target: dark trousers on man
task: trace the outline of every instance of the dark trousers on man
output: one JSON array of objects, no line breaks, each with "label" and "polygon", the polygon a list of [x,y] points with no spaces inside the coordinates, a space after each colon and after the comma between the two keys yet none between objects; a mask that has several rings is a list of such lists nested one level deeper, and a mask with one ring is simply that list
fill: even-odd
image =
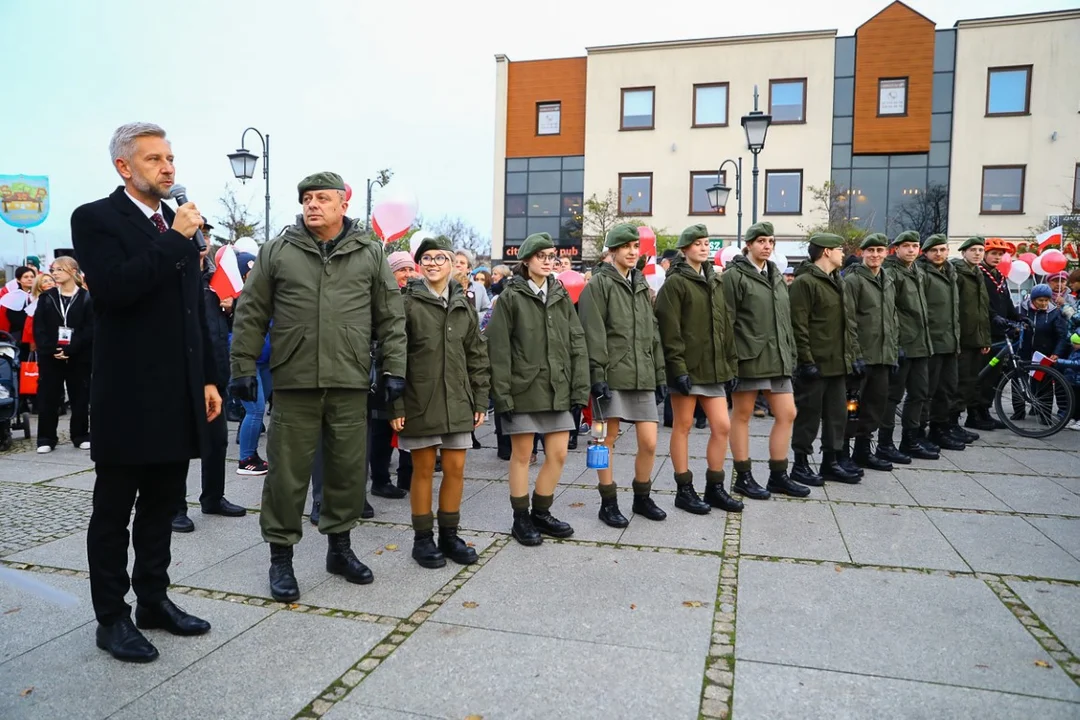
[{"label": "dark trousers on man", "polygon": [[847,385],[849,391],[857,391],[859,396],[858,419],[847,421],[846,437],[870,438],[881,426],[888,400],[891,366],[885,365],[869,365],[863,378],[848,376]]},{"label": "dark trousers on man", "polygon": [[71,403],[71,440],[76,447],[90,440],[89,427],[89,396],[91,369],[90,363],[73,360],[60,360],[50,357],[41,356],[39,360],[39,374],[38,401],[39,419],[37,433],[39,447],[45,445],[56,447],[60,407],[63,401],[65,384]]},{"label": "dark trousers on man", "polygon": [[989,360],[989,354],[983,354],[979,348],[963,348],[958,356],[957,361],[957,393],[951,405],[951,410],[953,414],[968,412],[979,407],[978,394],[978,374]]},{"label": "dark trousers on man", "polygon": [[[100,623],[108,625],[131,614],[124,598],[130,587],[142,604],[152,603],[165,599],[169,583],[168,570],[171,560],[170,546],[172,537],[171,523],[177,507],[185,497],[188,461],[150,465],[107,465],[97,463],[92,512],[87,535],[87,549],[92,600],[96,617]],[[128,521],[131,525],[130,539],[134,548],[135,558],[131,577],[127,573]],[[130,516],[134,505],[134,521]]]},{"label": "dark trousers on man", "polygon": [[794,383],[794,395],[797,411],[792,433],[792,448],[794,452],[809,455],[813,453],[813,442],[821,426],[821,446],[824,451],[841,451],[847,415],[846,406],[846,376],[834,376],[807,381],[799,379]]},{"label": "dark trousers on man", "polygon": [[921,414],[921,425],[945,425],[949,424],[952,407],[958,394],[958,357],[956,353],[943,353],[931,356],[928,365],[928,399]]},{"label": "dark trousers on man", "polygon": [[[225,413],[220,413],[216,419],[209,424],[208,433],[208,442],[203,449],[201,460],[201,486],[200,503],[204,506],[211,505],[221,500],[224,496],[225,482],[225,467],[228,444],[228,427]],[[226,394],[226,388],[218,386],[219,393],[223,398]],[[185,505],[182,499],[181,506]]]},{"label": "dark trousers on man", "polygon": [[928,398],[929,386],[929,357],[907,358],[900,360],[898,371],[891,377],[887,404],[881,426],[891,433],[895,426],[896,410],[902,400],[904,402],[901,421],[902,430],[917,430],[920,426],[923,407]]},{"label": "dark trousers on man", "polygon": [[371,480],[373,485],[390,484],[390,467],[393,451],[392,443],[393,433],[389,420],[375,418],[371,418],[368,425],[369,433],[369,456]]}]

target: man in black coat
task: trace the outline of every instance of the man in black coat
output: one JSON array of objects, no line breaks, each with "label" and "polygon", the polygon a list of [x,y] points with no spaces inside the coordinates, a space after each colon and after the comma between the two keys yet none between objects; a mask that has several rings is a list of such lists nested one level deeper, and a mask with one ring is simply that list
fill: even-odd
[{"label": "man in black coat", "polygon": [[[98,622],[97,645],[121,661],[148,662],[159,656],[156,649],[138,629],[159,628],[176,635],[201,635],[211,628],[207,622],[186,613],[167,598],[172,519],[185,494],[189,459],[199,457],[207,425],[220,414],[221,404],[201,293],[198,253],[192,239],[202,220],[193,202],[182,205],[175,213],[160,201],[169,196],[175,172],[171,147],[160,126],[137,122],[117,128],[110,144],[111,157],[125,184],[107,197],[77,208],[71,218],[73,245],[92,292],[95,320],[91,398],[92,455],[97,475],[87,541],[92,601]],[[131,534],[136,558],[130,580],[127,571],[128,523],[135,505]],[[124,598],[130,586],[137,596],[134,624]]]}]

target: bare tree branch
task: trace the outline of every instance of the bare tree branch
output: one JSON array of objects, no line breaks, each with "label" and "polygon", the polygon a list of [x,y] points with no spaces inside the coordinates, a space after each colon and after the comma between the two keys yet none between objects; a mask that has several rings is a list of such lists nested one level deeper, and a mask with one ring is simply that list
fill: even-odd
[{"label": "bare tree branch", "polygon": [[256,219],[249,210],[247,204],[240,201],[236,196],[235,189],[226,183],[222,196],[218,200],[224,210],[224,215],[217,216],[217,225],[228,230],[229,236],[223,240],[229,244],[233,244],[239,239],[245,237],[256,237],[262,233],[262,222]]}]

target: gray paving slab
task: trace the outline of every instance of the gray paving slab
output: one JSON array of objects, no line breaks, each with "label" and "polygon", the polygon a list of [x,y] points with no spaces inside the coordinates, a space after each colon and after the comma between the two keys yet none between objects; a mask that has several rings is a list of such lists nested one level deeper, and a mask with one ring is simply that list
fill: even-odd
[{"label": "gray paving slab", "polygon": [[878,720],[882,718],[904,718],[908,720],[987,720],[1011,718],[1043,718],[1055,720],[1073,720],[1079,708],[1073,703],[991,691],[855,674],[741,661],[736,665],[733,715],[741,720],[804,720],[808,718],[830,718],[838,720]]},{"label": "gray paving slab", "polygon": [[996,474],[979,474],[971,477],[1016,512],[1076,516],[1080,516],[1080,496],[1071,492],[1055,481],[1045,477]]},{"label": "gray paving slab", "polygon": [[[148,631],[147,636],[158,648],[161,657],[153,663],[138,665],[120,663],[95,646],[96,623],[87,623],[0,666],[0,688],[11,689],[0,693],[0,717],[11,720],[37,718],[63,718],[67,720],[97,719],[109,716],[247,630],[271,613],[267,609],[237,604],[184,597],[182,603],[187,610],[212,622],[213,630],[204,636],[180,638],[161,631]],[[220,701],[220,693],[203,694]],[[22,697],[19,692],[31,687],[33,691]],[[258,673],[251,673],[252,680],[265,671],[261,666]],[[244,697],[245,704],[256,699]]]},{"label": "gray paving slab", "polygon": [[894,474],[903,486],[921,506],[928,507],[1009,511],[1008,506],[966,474],[955,472],[923,471],[905,468],[893,470]]},{"label": "gray paving slab", "polygon": [[[255,510],[261,508],[263,485],[263,477],[241,476],[236,476],[231,466],[225,476],[225,482],[224,497],[230,501],[243,507]],[[186,498],[188,503],[198,504],[201,492],[201,481],[196,483],[194,490],[189,486],[189,493]]]},{"label": "gray paving slab", "polygon": [[[831,565],[809,566],[744,560],[740,565],[739,610],[735,651],[738,659],[1011,692],[1080,702],[1080,690],[982,581],[968,576],[955,577],[851,568],[838,573]],[[1034,665],[1037,659],[1052,665],[1048,669]]]},{"label": "gray paving slab", "polygon": [[42,483],[44,487],[61,487],[88,491],[92,491],[96,480],[96,473],[92,470],[80,471],[75,474],[62,477]]},{"label": "gray paving slab", "polygon": [[30,650],[69,632],[95,618],[90,599],[89,582],[83,579],[52,574],[13,571],[33,581],[39,582],[78,598],[79,604],[74,607],[61,606],[25,589],[12,587],[0,579],[0,665]]},{"label": "gray paving slab", "polygon": [[73,445],[66,443],[57,445],[52,452],[43,455],[36,452],[35,438],[31,438],[31,447],[25,451],[6,454],[3,459],[19,462],[44,462],[50,464],[58,464],[74,466],[79,469],[87,469],[92,468],[94,464],[89,451],[77,449]]},{"label": "gray paving slab", "polygon": [[[614,543],[619,541],[625,531],[617,528],[612,528],[601,522],[598,517],[600,499],[598,490],[574,487],[567,487],[556,498],[551,511],[556,517],[570,524],[575,530],[573,539]],[[618,493],[620,509],[627,518],[634,522],[631,510],[633,496],[630,487],[621,488]]]},{"label": "gray paving slab", "polygon": [[1068,586],[1043,582],[1017,581],[1009,581],[1008,585],[1039,618],[1065,645],[1075,655],[1080,656],[1080,586]]},{"label": "gray paving slab", "polygon": [[1039,518],[1034,517],[1025,519],[1075,558],[1080,559],[1080,519],[1072,518]]},{"label": "gray paving slab", "polygon": [[969,565],[976,571],[1060,579],[1080,580],[1080,562],[1020,517],[1008,516],[996,516],[929,510],[926,514]]},{"label": "gray paving slab", "polygon": [[984,446],[978,443],[962,451],[946,451],[949,461],[959,469],[965,472],[974,473],[996,473],[1010,475],[1031,475],[1032,471],[1028,466],[1011,457],[1002,449]]},{"label": "gray paving slab", "polygon": [[1005,454],[1028,467],[1035,475],[1053,475],[1073,477],[1077,475],[1077,464],[1076,451],[1068,452],[1045,450],[1023,449],[1010,449],[1002,450]]},{"label": "gray paving slab", "polygon": [[351,701],[347,698],[344,702],[335,705],[330,712],[323,716],[328,720],[422,720],[431,718],[436,720],[440,720],[441,716],[399,711],[381,707],[366,705]]},{"label": "gray paving slab", "polygon": [[491,480],[506,479],[508,472],[509,463],[498,458],[495,449],[470,450],[467,454],[464,474],[466,478],[485,480]]},{"label": "gray paving slab", "polygon": [[206,692],[209,688],[220,687],[221,678],[233,676],[239,666],[257,667],[258,671],[244,674],[242,689],[244,701],[239,703],[226,701],[228,718],[258,720],[274,717],[288,718],[299,711],[388,634],[386,626],[343,619],[312,616],[286,612],[278,612],[251,628],[226,645],[207,655],[112,716],[118,720],[166,720],[197,717],[220,717],[223,710],[223,699],[217,692]]},{"label": "gray paving slab", "polygon": [[1080,475],[1069,477],[1050,477],[1051,480],[1073,493],[1080,495]]},{"label": "gray paving slab", "polygon": [[[461,510],[461,527],[476,531],[509,533],[513,520],[513,511],[510,505],[509,484],[500,482],[493,482],[462,502]],[[567,489],[564,485],[556,486],[555,496],[556,502],[561,494]],[[530,481],[530,494],[534,486],[534,481]]]},{"label": "gray paving slab", "polygon": [[58,478],[80,472],[83,468],[67,463],[58,463],[37,459],[13,459],[9,456],[0,456],[0,482],[25,483],[35,483]]},{"label": "gray paving slab", "polygon": [[[377,707],[442,718],[462,718],[470,715],[521,720],[547,720],[564,717],[584,720],[633,719],[696,720],[698,711],[704,655],[691,651],[671,652],[616,646],[429,622],[419,629],[326,717],[330,720],[352,719],[354,707]],[[482,690],[470,682],[461,682],[462,671],[474,678],[485,678]],[[623,626],[619,634],[629,634]]]},{"label": "gray paving slab", "polygon": [[[588,547],[547,542],[531,549],[513,543],[505,547],[432,616],[440,622],[598,643],[679,652],[707,653],[720,562],[718,558]],[[701,607],[685,607],[684,602],[701,602]],[[477,603],[477,607],[464,607],[464,602]]]},{"label": "gray paving slab", "polygon": [[[375,511],[375,520],[382,522],[390,522],[410,525],[412,515],[410,503],[411,498],[407,496],[400,499],[388,499],[372,495],[369,490],[367,497],[368,501],[373,507]],[[492,482],[485,480],[465,480],[462,497],[463,501],[468,499],[488,486]],[[441,475],[437,474],[435,478],[435,485],[433,489],[433,504],[437,510],[439,485],[441,480]],[[506,485],[501,486],[505,491]]]},{"label": "gray paving slab", "polygon": [[745,554],[779,557],[841,561],[848,562],[850,557],[829,504],[816,502],[771,500],[764,502],[751,502],[743,514],[742,527],[741,552]]},{"label": "gray paving slab", "polygon": [[633,516],[630,526],[624,531],[619,542],[628,545],[678,548],[718,552],[722,550],[723,541],[727,518],[727,512],[714,508],[706,515],[693,515],[674,507],[674,496],[666,495],[653,498],[668,515],[665,521],[651,521],[641,517]]},{"label": "gray paving slab", "polygon": [[972,570],[950,545],[921,509],[869,507],[837,505],[834,510],[843,538],[854,562],[860,564],[968,571]]},{"label": "gray paving slab", "polygon": [[[914,506],[919,504],[892,472],[877,472],[867,470],[863,479],[858,484],[828,483],[824,486],[824,492],[829,501],[871,503]],[[812,488],[811,497],[819,497],[820,488]]]}]

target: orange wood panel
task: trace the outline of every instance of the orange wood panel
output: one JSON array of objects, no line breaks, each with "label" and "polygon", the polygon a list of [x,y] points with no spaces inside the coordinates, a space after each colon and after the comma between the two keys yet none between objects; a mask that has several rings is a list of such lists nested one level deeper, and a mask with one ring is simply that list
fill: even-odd
[{"label": "orange wood panel", "polygon": [[[935,27],[933,22],[900,2],[894,2],[856,30],[856,67],[854,109],[853,154],[876,154],[928,152],[930,144]],[[878,116],[879,79],[908,77],[907,96],[907,113],[903,116]]]},{"label": "orange wood panel", "polygon": [[[583,155],[585,146],[586,57],[531,61],[510,62],[508,70],[506,146],[506,157],[525,157]],[[537,103],[561,102],[561,116],[560,135],[537,135]]]}]

